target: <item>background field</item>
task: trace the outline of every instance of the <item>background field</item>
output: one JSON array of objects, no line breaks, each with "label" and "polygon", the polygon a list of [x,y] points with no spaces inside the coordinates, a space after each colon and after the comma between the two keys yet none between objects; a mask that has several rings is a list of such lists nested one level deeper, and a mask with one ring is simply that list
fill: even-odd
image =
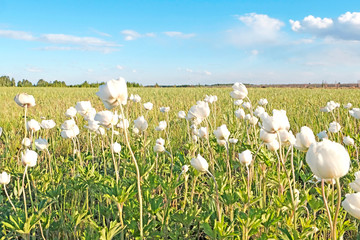
[{"label": "background field", "polygon": [[[304,239],[325,239],[330,233],[321,197],[319,184],[310,183],[312,174],[305,161],[305,153],[295,151],[296,187],[300,191],[296,228],[292,225],[290,201],[287,183],[283,174],[284,195],[278,196],[276,156],[263,146],[252,166],[252,197],[248,200],[246,192],[246,172],[234,155],[249,148],[254,154],[260,145],[257,130],[251,133],[252,143],[247,142],[245,121],[234,118],[234,112],[237,108],[230,96],[231,88],[128,88],[129,94],[139,94],[142,99],[140,104],[129,102],[125,108],[132,129],[134,119],[143,114],[150,125],[145,136],[131,135],[133,148],[137,156],[143,177],[142,181],[144,201],[144,217],[145,236],[150,239],[163,238],[220,238],[289,239],[297,237]],[[80,167],[78,158],[72,154],[72,141],[60,138],[60,125],[66,118],[64,112],[79,101],[89,100],[98,112],[105,109],[95,93],[98,89],[70,88],[7,88],[0,88],[0,125],[3,129],[3,134],[0,138],[0,169],[11,173],[12,177],[8,190],[17,208],[21,220],[22,198],[17,197],[24,169],[19,162],[24,134],[23,119],[23,109],[16,104],[12,98],[21,91],[33,95],[36,100],[36,106],[29,109],[28,120],[35,119],[40,122],[42,117],[54,120],[57,124],[54,130],[37,132],[36,136],[48,137],[50,143],[49,150],[52,155],[53,176],[48,172],[47,157],[41,153],[38,166],[30,170],[30,178],[34,203],[32,211],[35,217],[43,206],[45,211],[39,217],[46,239],[91,239],[101,236],[102,232],[118,234],[114,239],[138,237],[138,203],[134,186],[136,181],[133,167],[121,133],[114,139],[122,144],[123,150],[119,157],[121,182],[118,190],[114,190],[114,173],[109,146],[110,140],[93,136],[96,157],[93,161],[89,148],[88,133],[84,127],[86,122],[78,115],[77,120],[80,131],[81,154],[84,165]],[[330,139],[341,143],[343,136],[350,135],[358,146],[359,136],[359,123],[342,106],[349,102],[359,108],[360,91],[356,89],[297,89],[275,88],[249,88],[249,96],[255,108],[260,97],[270,101],[266,108],[269,113],[274,109],[285,109],[294,135],[305,125],[311,128],[315,134],[328,128],[329,123],[334,120],[330,113],[322,113],[319,109],[331,100],[342,104],[335,112],[335,117],[342,127],[341,133],[330,135]],[[217,95],[218,101],[211,105],[210,124],[210,142],[214,157],[219,164],[215,169],[214,175],[218,182],[224,219],[220,224],[216,219],[213,181],[204,174],[199,176],[192,168],[189,173],[186,207],[182,209],[184,198],[184,179],[176,180],[184,164],[190,164],[190,159],[199,153],[209,160],[209,149],[205,142],[189,142],[186,120],[176,118],[179,110],[186,111],[199,100],[203,100],[206,95]],[[217,145],[212,130],[225,123],[233,136],[240,140],[230,150],[233,178],[232,186],[226,178],[225,149]],[[339,220],[339,235],[343,235],[345,239],[355,238],[358,222],[341,209]],[[352,191],[348,186],[359,167],[355,148],[347,147],[352,159],[352,167],[350,173],[342,179],[343,195]],[[153,150],[155,140],[160,137],[166,138],[166,148],[172,153],[174,160],[173,174],[170,173],[170,158],[165,154],[157,156]],[[0,219],[10,222],[9,217],[13,213],[4,193],[0,191]],[[3,239],[14,238],[20,232],[0,223]],[[159,122],[168,118],[168,140],[166,134],[154,131]],[[123,223],[119,219],[116,201],[120,201],[120,196],[124,196]],[[332,209],[335,201],[334,186],[329,184],[327,190]],[[31,235],[40,239],[41,233],[38,222],[31,230]],[[142,104],[149,101],[154,104],[154,109],[146,113]],[[163,106],[170,106],[168,117],[158,109]],[[159,162],[159,172],[154,172],[154,162],[157,157]],[[128,196],[123,192],[129,190]],[[120,228],[111,227],[118,224]]]}]

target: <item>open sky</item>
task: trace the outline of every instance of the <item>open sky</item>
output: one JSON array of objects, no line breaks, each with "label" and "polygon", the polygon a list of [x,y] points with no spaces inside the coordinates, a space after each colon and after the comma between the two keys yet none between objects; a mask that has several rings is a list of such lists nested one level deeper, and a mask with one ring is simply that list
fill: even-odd
[{"label": "open sky", "polygon": [[35,83],[41,78],[50,81],[59,80],[71,84],[105,81],[122,76],[128,81],[144,84],[207,84],[240,82],[261,84],[284,83],[314,83],[329,82],[354,83],[360,80],[360,5],[358,1],[308,0],[297,1],[283,0],[230,0],[204,1],[200,0],[156,1],[138,1],[50,0],[23,1],[17,0],[0,0],[0,75],[7,75],[18,80],[27,79]]}]

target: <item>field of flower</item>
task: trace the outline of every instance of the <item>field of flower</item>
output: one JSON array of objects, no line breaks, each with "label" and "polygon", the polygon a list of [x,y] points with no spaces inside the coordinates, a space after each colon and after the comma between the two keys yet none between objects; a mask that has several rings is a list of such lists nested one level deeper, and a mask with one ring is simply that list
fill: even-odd
[{"label": "field of flower", "polygon": [[[360,102],[360,92],[356,89],[309,89],[245,88],[240,83],[231,88],[127,88],[129,99],[120,80],[111,86],[105,85],[100,89],[67,88],[0,88],[0,199],[0,239],[239,239],[357,239],[360,213],[360,172],[358,149],[360,138]],[[36,106],[29,95],[17,95],[23,92],[33,96]]]}]

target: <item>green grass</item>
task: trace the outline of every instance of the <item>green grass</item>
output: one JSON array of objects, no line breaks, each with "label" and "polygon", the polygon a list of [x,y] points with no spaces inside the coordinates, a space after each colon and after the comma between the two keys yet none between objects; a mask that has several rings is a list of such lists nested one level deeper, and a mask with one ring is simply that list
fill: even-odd
[{"label": "green grass", "polygon": [[[305,160],[305,153],[294,150],[296,187],[299,191],[296,226],[294,226],[289,185],[283,168],[280,174],[283,193],[279,195],[279,186],[276,154],[260,146],[259,129],[250,129],[250,143],[247,138],[245,121],[234,118],[236,108],[229,94],[232,88],[128,88],[129,94],[138,94],[142,97],[141,104],[129,103],[124,107],[130,123],[131,146],[139,163],[142,180],[144,234],[147,239],[272,239],[328,239],[330,230],[321,195],[320,184],[309,183],[313,175]],[[4,128],[0,141],[0,172],[5,171],[11,174],[11,181],[7,189],[16,209],[16,213],[12,208],[1,185],[0,196],[0,226],[2,239],[14,239],[20,236],[24,238],[41,239],[43,234],[46,239],[123,239],[139,238],[139,205],[137,194],[135,169],[121,131],[114,139],[122,145],[121,155],[115,157],[119,165],[120,182],[116,185],[113,161],[110,150],[111,128],[104,137],[95,134],[91,136],[94,148],[94,158],[91,153],[89,133],[83,126],[87,124],[78,113],[76,121],[80,129],[79,142],[81,155],[73,154],[73,142],[60,136],[60,125],[66,120],[65,111],[79,101],[89,100],[98,112],[105,108],[95,94],[98,89],[72,88],[0,88],[0,127]],[[341,133],[330,135],[331,140],[341,143],[343,136],[350,135],[359,146],[359,122],[350,116],[342,105],[351,102],[357,108],[360,92],[356,89],[317,89],[249,88],[249,96],[255,108],[260,97],[268,99],[267,111],[271,114],[272,109],[285,109],[294,135],[305,125],[311,128],[315,134],[328,128],[329,123],[334,120],[330,113],[323,113],[319,110],[330,100],[341,103],[341,108],[335,110],[335,118],[342,126]],[[25,148],[21,145],[24,134],[23,109],[14,102],[13,97],[22,91],[35,96],[36,106],[28,110],[28,120],[53,119],[58,125],[49,131],[41,130],[34,135],[49,139],[50,158],[45,152],[40,152],[37,166],[28,170],[29,181],[25,180],[25,191],[29,218],[25,217],[23,196],[20,192],[25,167],[21,163],[21,154]],[[218,95],[218,101],[210,106],[210,149],[206,141],[193,142],[189,140],[186,120],[176,118],[179,110],[187,111],[199,100],[203,100],[206,95]],[[177,180],[183,166],[199,153],[209,161],[212,157],[216,163],[212,171],[219,187],[222,221],[217,220],[214,182],[208,175],[199,173],[191,166],[188,173]],[[236,137],[240,141],[235,145],[230,146],[229,153],[232,178],[228,177],[226,161],[228,157],[225,148],[218,145],[212,131],[222,124],[226,124],[231,133],[230,137]],[[358,222],[341,208],[338,223],[338,236],[348,239],[356,239]],[[236,158],[236,154],[247,149],[259,153],[250,167],[251,193],[249,198],[247,192],[247,171]],[[359,170],[355,148],[347,147],[352,160],[351,171],[341,179],[342,195],[353,192],[347,185],[354,180],[354,172]],[[132,134],[133,120],[143,114],[150,125],[144,136]],[[166,139],[165,147],[173,156],[174,166],[171,174],[171,157],[165,153],[157,155],[152,149],[158,137]],[[333,185],[325,185],[332,214],[337,201]],[[168,120],[167,132],[156,132],[155,128],[160,120]],[[142,104],[149,101],[154,104],[153,110],[146,112]],[[171,111],[167,115],[158,111],[161,106],[169,106]],[[285,164],[286,170],[290,173],[290,154]],[[50,173],[49,161],[54,172]],[[119,217],[119,205],[122,210]]]}]

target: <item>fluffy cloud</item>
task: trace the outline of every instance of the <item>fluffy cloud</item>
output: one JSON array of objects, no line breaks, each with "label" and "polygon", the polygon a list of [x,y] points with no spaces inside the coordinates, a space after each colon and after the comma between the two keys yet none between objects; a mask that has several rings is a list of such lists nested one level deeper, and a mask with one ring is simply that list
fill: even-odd
[{"label": "fluffy cloud", "polygon": [[149,33],[141,34],[133,30],[125,30],[121,31],[121,34],[124,35],[124,40],[129,41],[135,40],[142,37],[155,37],[155,34],[153,33]]},{"label": "fluffy cloud", "polygon": [[360,41],[360,12],[347,12],[343,14],[336,18],[325,18],[315,17],[311,15],[307,16],[302,20],[290,20],[291,27],[293,31],[300,33],[305,33],[313,35],[317,37],[329,37],[337,39],[346,40],[351,40]]},{"label": "fluffy cloud", "polygon": [[232,44],[239,46],[244,47],[260,44],[277,44],[282,38],[282,34],[281,29],[284,25],[284,23],[276,18],[272,18],[267,15],[263,14],[249,13],[244,15],[235,17],[243,24],[239,27],[234,29],[227,30],[228,38]]},{"label": "fluffy cloud", "polygon": [[21,31],[7,30],[0,30],[0,37],[20,40],[31,41],[44,42],[54,44],[63,44],[68,46],[61,46],[57,45],[38,48],[40,50],[71,50],[94,51],[110,52],[118,50],[116,48],[121,46],[121,45],[94,37],[81,37],[72,35],[60,34],[43,34],[39,36],[35,36],[30,33],[25,32]]},{"label": "fluffy cloud", "polygon": [[164,32],[164,34],[170,37],[173,37],[186,39],[194,37],[196,34],[193,33],[187,34],[181,32],[173,31],[167,31],[169,32]]},{"label": "fluffy cloud", "polygon": [[32,34],[25,32],[21,31],[7,30],[1,30],[0,28],[0,37],[15,39],[22,40],[30,41],[35,40],[35,38]]}]

